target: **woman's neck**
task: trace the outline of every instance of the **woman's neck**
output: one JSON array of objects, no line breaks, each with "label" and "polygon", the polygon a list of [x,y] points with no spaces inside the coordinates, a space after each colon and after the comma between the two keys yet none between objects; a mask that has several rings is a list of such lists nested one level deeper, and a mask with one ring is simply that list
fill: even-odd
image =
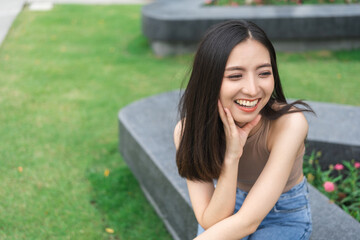
[{"label": "woman's neck", "polygon": [[256,126],[254,126],[252,130],[250,132],[248,136],[249,137],[253,135],[260,130],[263,124],[264,124],[264,120],[263,117],[262,117]]}]

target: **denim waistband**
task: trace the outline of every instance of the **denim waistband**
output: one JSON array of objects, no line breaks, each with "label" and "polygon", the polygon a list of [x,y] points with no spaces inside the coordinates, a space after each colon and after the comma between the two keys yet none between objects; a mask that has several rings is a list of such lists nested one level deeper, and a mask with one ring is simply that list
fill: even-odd
[{"label": "denim waistband", "polygon": [[302,181],[298,184],[293,187],[288,191],[284,193],[281,194],[279,199],[285,199],[289,197],[292,197],[299,194],[304,194],[308,193],[308,191],[307,180],[305,176],[304,176]]},{"label": "denim waistband", "polygon": [[[307,180],[305,176],[304,176],[302,181],[294,186],[288,191],[284,193],[281,194],[279,198],[280,199],[291,197],[300,193],[307,192],[308,192],[307,184]],[[247,196],[248,192],[246,192],[238,188],[237,189],[237,194],[241,195],[245,197]]]}]

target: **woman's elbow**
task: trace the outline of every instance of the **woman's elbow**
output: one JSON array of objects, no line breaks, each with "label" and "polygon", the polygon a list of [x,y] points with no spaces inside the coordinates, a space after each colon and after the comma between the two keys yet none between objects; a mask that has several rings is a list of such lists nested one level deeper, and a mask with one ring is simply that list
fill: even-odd
[{"label": "woman's elbow", "polygon": [[255,232],[260,224],[256,222],[252,223],[250,223],[248,227],[249,235]]},{"label": "woman's elbow", "polygon": [[204,218],[199,221],[198,222],[201,227],[205,230],[209,229],[211,227],[224,219],[226,218],[214,219],[208,219],[210,218],[206,219],[206,217],[204,220]]},{"label": "woman's elbow", "polygon": [[205,230],[206,230],[216,224],[218,222],[211,221],[207,221],[203,219],[202,220],[198,220],[199,225]]},{"label": "woman's elbow", "polygon": [[202,228],[206,230],[214,225],[219,222],[231,216],[232,214],[232,212],[227,214],[222,215],[224,216],[217,215],[216,217],[214,216],[207,215],[205,211],[202,216],[198,219],[197,219],[199,224]]},{"label": "woman's elbow", "polygon": [[249,235],[255,232],[259,226],[261,222],[256,219],[251,219],[250,217],[246,216],[241,216],[241,213],[240,215],[239,212],[236,214],[237,220],[238,218],[239,223],[242,227],[241,228],[246,235]]}]

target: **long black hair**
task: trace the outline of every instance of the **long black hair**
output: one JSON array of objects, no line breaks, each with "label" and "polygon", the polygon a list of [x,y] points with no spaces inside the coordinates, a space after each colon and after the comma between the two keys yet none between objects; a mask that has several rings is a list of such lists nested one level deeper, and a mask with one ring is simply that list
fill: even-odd
[{"label": "long black hair", "polygon": [[[248,39],[253,39],[259,42],[266,47],[269,52],[274,79],[274,90],[266,106],[261,110],[260,114],[267,119],[275,119],[287,113],[312,110],[306,103],[299,101],[289,104],[287,102],[283,92],[278,71],[274,47],[262,29],[252,22],[241,20],[234,20],[221,23],[216,25],[209,30],[201,42],[195,55],[192,70],[188,84],[180,101],[179,106],[180,117],[182,122],[182,135],[176,157],[179,174],[183,177],[193,180],[210,181],[219,177],[225,152],[225,138],[223,129],[223,125],[218,113],[217,102],[219,98],[221,86],[226,64],[229,56],[234,47],[240,43]],[[301,109],[292,107],[297,104],[299,104],[306,108]],[[272,108],[274,103],[278,103],[281,107],[276,109]]]}]

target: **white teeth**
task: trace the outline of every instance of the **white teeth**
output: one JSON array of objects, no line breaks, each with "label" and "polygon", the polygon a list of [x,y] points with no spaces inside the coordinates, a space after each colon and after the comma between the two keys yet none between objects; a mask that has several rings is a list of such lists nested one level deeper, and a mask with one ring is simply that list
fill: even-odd
[{"label": "white teeth", "polygon": [[258,99],[252,101],[244,100],[236,100],[236,104],[237,103],[242,106],[250,107],[254,107],[258,102]]}]

